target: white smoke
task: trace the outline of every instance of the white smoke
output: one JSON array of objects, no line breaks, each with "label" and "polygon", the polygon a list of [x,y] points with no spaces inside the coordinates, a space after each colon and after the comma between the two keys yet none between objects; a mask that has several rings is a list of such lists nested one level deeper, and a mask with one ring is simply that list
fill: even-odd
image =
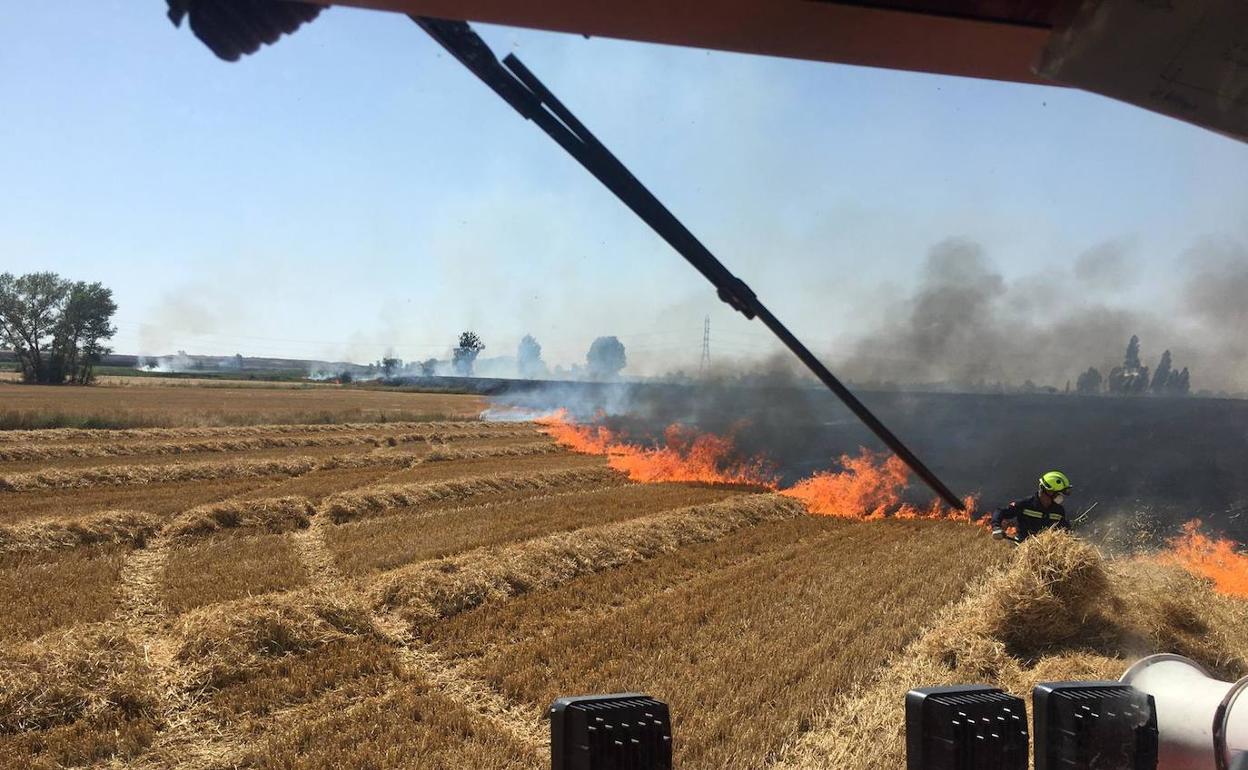
[{"label": "white smoke", "polygon": [[145,356],[141,355],[137,357],[136,368],[140,370],[161,373],[183,373],[192,372],[197,370],[194,359],[183,351],[178,351],[176,355],[154,356]]}]

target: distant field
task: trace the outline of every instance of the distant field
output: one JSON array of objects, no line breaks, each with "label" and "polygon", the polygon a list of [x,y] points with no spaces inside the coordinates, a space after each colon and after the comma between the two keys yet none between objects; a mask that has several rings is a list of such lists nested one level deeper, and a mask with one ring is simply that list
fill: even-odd
[{"label": "distant field", "polygon": [[[601,691],[643,690],[672,704],[678,767],[687,770],[901,767],[898,706],[907,687],[961,680],[993,681],[1017,691],[1047,673],[1111,676],[1131,654],[1166,649],[1193,655],[1230,677],[1248,670],[1248,607],[1171,568],[1108,565],[1069,537],[1013,548],[962,522],[918,520],[861,521],[808,515],[797,501],[747,486],[630,482],[597,456],[568,453],[532,424],[465,420],[483,406],[474,398],[371,391],[99,388],[38,390],[33,395],[79,415],[112,405],[132,419],[165,419],[177,427],[0,432],[0,741],[0,769],[66,767],[311,770],[351,767],[537,770],[548,765],[546,707],[555,696]],[[265,415],[387,416],[398,405],[435,419],[363,423],[247,424]],[[32,390],[5,384],[4,395]]]},{"label": "distant field", "polygon": [[288,377],[265,378],[218,376],[207,377],[180,374],[176,375],[144,373],[124,374],[110,374],[105,373],[97,375],[96,384],[111,386],[150,387],[214,387],[289,388],[338,387],[337,383],[321,382],[308,382],[302,378]]},{"label": "distant field", "polygon": [[[241,371],[221,370],[171,373],[117,366],[97,366],[95,370],[97,381],[103,384],[126,384],[141,380],[147,381],[149,385],[189,384],[244,383],[260,385],[265,383],[292,386],[303,384],[308,372],[303,369],[245,369]],[[9,381],[15,382],[20,381],[20,373],[14,365],[0,364],[0,382]]]},{"label": "distant field", "polygon": [[52,387],[4,383],[0,392],[0,430],[18,428],[90,427],[113,428],[161,426],[220,426],[288,423],[328,423],[425,420],[476,417],[486,406],[485,400],[475,396],[395,392],[329,386],[239,382],[229,388],[223,380],[200,384],[187,379],[127,378],[124,385],[111,385],[112,379],[91,387]]},{"label": "distant field", "polygon": [[138,378],[149,378],[167,381],[175,381],[179,379],[191,379],[203,382],[222,380],[243,381],[300,381],[306,379],[308,372],[306,368],[262,369],[245,368],[240,370],[236,369],[211,369],[195,370],[172,373],[121,366],[97,366],[96,371],[97,376],[125,380],[132,380]]}]

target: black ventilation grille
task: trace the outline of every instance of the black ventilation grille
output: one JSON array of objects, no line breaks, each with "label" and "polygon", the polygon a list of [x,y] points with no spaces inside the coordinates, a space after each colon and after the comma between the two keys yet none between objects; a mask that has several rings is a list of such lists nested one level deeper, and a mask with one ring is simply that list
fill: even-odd
[{"label": "black ventilation grille", "polygon": [[555,700],[550,709],[552,770],[672,770],[672,740],[669,711],[666,704],[642,694],[626,693],[610,695],[568,697]]},{"label": "black ventilation grille", "polygon": [[1156,770],[1158,761],[1158,732],[1153,697],[1118,682],[1076,682],[1039,683],[1033,691],[1035,750],[1035,770]]},{"label": "black ventilation grille", "polygon": [[907,770],[1027,770],[1029,746],[1025,703],[1020,699],[989,686],[953,686],[911,690],[906,697]]}]

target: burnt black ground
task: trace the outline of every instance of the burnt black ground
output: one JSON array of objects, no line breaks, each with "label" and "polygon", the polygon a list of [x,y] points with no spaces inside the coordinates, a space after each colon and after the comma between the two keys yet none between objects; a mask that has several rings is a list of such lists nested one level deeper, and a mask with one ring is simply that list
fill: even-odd
[{"label": "burnt black ground", "polygon": [[[1169,535],[1189,519],[1199,516],[1212,528],[1243,542],[1248,541],[1248,400],[1148,397],[1122,398],[1067,395],[1011,395],[862,392],[858,395],[958,494],[978,493],[984,510],[1030,493],[1040,473],[1060,468],[1073,478],[1077,490],[1066,506],[1072,514],[1099,500],[1083,529],[1113,543]],[[599,419],[641,441],[657,439],[667,424],[681,422],[714,432],[734,431],[742,453],[768,455],[786,483],[827,467],[841,454],[883,447],[831,394],[809,388],[515,382],[501,388],[494,401],[537,409],[567,407],[582,420]],[[916,500],[931,499],[922,488],[911,489]]]}]

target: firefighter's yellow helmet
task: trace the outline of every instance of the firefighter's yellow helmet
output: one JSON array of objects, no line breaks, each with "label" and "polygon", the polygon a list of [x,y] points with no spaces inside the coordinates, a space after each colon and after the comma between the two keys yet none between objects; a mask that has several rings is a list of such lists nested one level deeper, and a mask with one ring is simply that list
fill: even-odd
[{"label": "firefighter's yellow helmet", "polygon": [[1069,478],[1063,473],[1059,471],[1049,471],[1039,478],[1039,485],[1040,489],[1051,494],[1070,494],[1073,488]]}]

